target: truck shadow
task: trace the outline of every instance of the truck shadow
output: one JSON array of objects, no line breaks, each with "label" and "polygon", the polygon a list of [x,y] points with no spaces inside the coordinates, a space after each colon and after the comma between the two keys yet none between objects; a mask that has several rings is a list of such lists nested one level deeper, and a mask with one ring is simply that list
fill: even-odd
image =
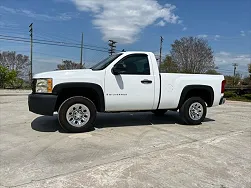
[{"label": "truck shadow", "polygon": [[[151,113],[145,112],[131,113],[127,112],[125,113],[113,113],[103,114],[101,113],[97,115],[97,118],[95,124],[95,128],[117,127],[132,126],[141,126],[156,125],[161,124],[165,125],[172,124],[177,124],[186,126],[188,125],[184,125],[182,121],[177,112],[168,112],[163,116],[158,116],[160,117],[155,116]],[[41,116],[33,120],[31,124],[32,129],[41,132],[56,132],[58,131],[62,133],[66,133],[60,125],[57,118],[57,114],[53,116]],[[215,121],[215,120],[209,118],[205,118],[204,122]]]}]

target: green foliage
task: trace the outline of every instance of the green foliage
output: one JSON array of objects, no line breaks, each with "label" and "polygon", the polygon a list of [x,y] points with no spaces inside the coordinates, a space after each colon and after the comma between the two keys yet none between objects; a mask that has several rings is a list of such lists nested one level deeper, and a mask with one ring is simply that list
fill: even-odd
[{"label": "green foliage", "polygon": [[0,65],[0,87],[3,88],[7,81],[8,77],[8,69],[5,67]]},{"label": "green foliage", "polygon": [[31,84],[29,83],[24,82],[22,86],[22,89],[26,89],[30,90],[31,88]]},{"label": "green foliage", "polygon": [[205,74],[218,75],[222,74],[218,72],[214,69],[210,69],[206,71]]},{"label": "green foliage", "polygon": [[225,91],[224,93],[224,97],[228,99],[229,100],[240,101],[251,102],[251,94],[247,94],[240,96],[235,93],[236,92],[230,91]]},{"label": "green foliage", "polygon": [[167,55],[162,63],[161,62],[160,68],[160,72],[165,73],[174,73],[178,72],[178,68],[177,64],[173,62],[171,56]]},{"label": "green foliage", "polygon": [[0,87],[3,88],[9,87],[12,88],[21,88],[24,81],[22,79],[18,78],[18,72],[14,70],[10,70],[5,67],[0,65]]},{"label": "green foliage", "polygon": [[246,94],[241,97],[243,97],[247,99],[247,100],[251,100],[251,94]]},{"label": "green foliage", "polygon": [[231,91],[225,91],[224,94],[225,99],[226,98],[231,98],[239,96],[235,93],[236,92]]}]

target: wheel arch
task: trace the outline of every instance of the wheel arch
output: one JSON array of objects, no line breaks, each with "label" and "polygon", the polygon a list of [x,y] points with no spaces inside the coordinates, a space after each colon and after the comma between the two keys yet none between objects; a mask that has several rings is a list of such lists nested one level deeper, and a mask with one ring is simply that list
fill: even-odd
[{"label": "wheel arch", "polygon": [[213,105],[214,97],[214,91],[212,87],[207,85],[188,85],[184,87],[181,93],[180,99],[179,102],[178,107],[179,109],[182,105],[188,98],[193,97],[200,97],[206,102],[208,107],[211,107]]},{"label": "wheel arch", "polygon": [[58,95],[58,97],[55,108],[55,111],[57,111],[59,107],[62,103],[65,100],[70,97],[77,96],[81,96],[86,97],[93,101],[96,107],[99,112],[104,112],[105,110],[105,106],[104,93],[102,88],[100,85],[92,83],[78,82],[70,82],[66,83],[62,83],[55,85],[53,89],[52,94]]}]

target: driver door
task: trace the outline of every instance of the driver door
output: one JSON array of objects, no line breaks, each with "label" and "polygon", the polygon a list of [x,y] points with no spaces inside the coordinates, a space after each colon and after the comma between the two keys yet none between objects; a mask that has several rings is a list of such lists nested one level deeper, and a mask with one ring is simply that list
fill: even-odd
[{"label": "driver door", "polygon": [[155,83],[154,77],[150,68],[149,59],[147,54],[133,54],[126,56],[116,63],[114,67],[118,66],[119,67],[125,67],[125,70],[117,75],[112,74],[112,68],[106,70],[105,81],[105,101],[106,111],[125,111],[146,110],[150,110],[153,108],[154,94],[154,87]]}]

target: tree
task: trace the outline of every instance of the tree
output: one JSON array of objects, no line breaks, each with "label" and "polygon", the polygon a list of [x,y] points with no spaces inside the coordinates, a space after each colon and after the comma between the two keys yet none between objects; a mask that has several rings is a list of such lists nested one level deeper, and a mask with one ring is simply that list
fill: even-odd
[{"label": "tree", "polygon": [[249,64],[248,65],[248,70],[250,77],[250,81],[251,79],[251,63]]},{"label": "tree", "polygon": [[18,77],[20,78],[24,78],[28,76],[29,74],[29,68],[30,64],[29,61],[29,57],[25,55],[21,54],[16,54],[16,52],[15,51],[9,52],[11,51],[2,51],[4,52],[0,52],[0,65],[16,72]]},{"label": "tree", "polygon": [[213,53],[213,52],[207,41],[205,39],[194,37],[184,37],[179,40],[175,40],[173,44],[170,46],[172,46],[171,53],[172,60],[176,63],[180,72],[187,73],[204,73],[207,71],[215,68]]},{"label": "tree", "polygon": [[176,63],[173,62],[171,56],[167,55],[162,63],[161,62],[160,68],[160,72],[167,73],[174,73],[178,72],[178,68]]},{"label": "tree", "polygon": [[81,68],[81,65],[70,60],[64,60],[63,59],[62,64],[58,64],[57,66],[57,70],[64,70],[77,69],[84,68],[83,64]]},{"label": "tree", "polygon": [[246,76],[248,77],[244,77],[242,80],[242,85],[251,85],[251,81],[250,77]]},{"label": "tree", "polygon": [[17,71],[13,70],[9,70],[9,69],[1,65],[0,66],[0,87],[3,88],[9,87],[14,88],[21,88],[23,84],[24,81],[22,79],[18,78],[18,74]]},{"label": "tree", "polygon": [[230,75],[225,76],[226,84],[226,86],[233,86],[237,84],[241,81],[241,76],[238,72],[234,78],[234,76],[230,76]]},{"label": "tree", "polygon": [[205,74],[219,75],[221,74],[214,69],[210,69],[206,71]]},{"label": "tree", "polygon": [[8,69],[5,67],[1,65],[0,66],[0,88],[4,88],[5,85],[7,81]]}]

